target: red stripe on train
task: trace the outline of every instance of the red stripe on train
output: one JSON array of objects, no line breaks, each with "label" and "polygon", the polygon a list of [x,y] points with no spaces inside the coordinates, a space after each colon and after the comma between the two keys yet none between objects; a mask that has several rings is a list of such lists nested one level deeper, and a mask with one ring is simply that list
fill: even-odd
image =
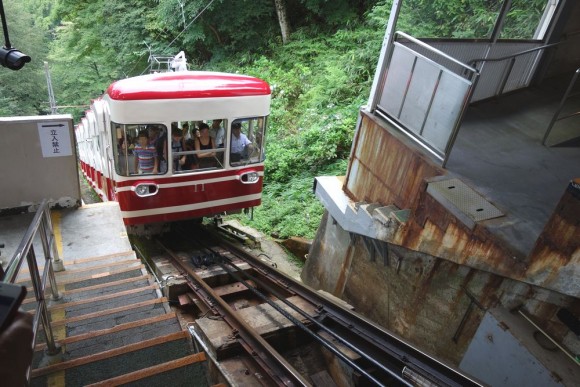
[{"label": "red stripe on train", "polygon": [[160,175],[134,176],[132,179],[128,180],[117,181],[117,186],[118,188],[135,186],[141,182],[148,182],[158,184],[164,184],[181,183],[191,181],[196,181],[234,176],[248,172],[254,171],[259,172],[264,172],[264,165],[260,165],[258,166],[253,166],[248,168],[231,170],[215,171],[186,175],[178,175],[166,176]]},{"label": "red stripe on train", "polygon": [[256,184],[244,184],[237,180],[231,180],[220,182],[205,184],[193,184],[188,186],[174,187],[168,188],[160,187],[155,195],[144,197],[140,197],[133,191],[125,191],[117,192],[116,196],[122,211],[134,211],[195,204],[261,193],[263,180],[261,178]]},{"label": "red stripe on train", "polygon": [[240,202],[227,205],[216,206],[202,209],[172,213],[166,213],[130,218],[124,218],[124,225],[134,225],[151,223],[168,222],[186,219],[197,218],[224,212],[238,210],[242,208],[254,207],[260,205],[261,200],[253,200],[245,202]]}]

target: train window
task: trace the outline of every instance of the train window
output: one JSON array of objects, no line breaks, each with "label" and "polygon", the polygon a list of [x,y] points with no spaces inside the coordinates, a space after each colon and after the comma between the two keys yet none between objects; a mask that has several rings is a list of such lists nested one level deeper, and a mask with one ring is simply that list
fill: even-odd
[{"label": "train window", "polygon": [[231,166],[238,166],[263,162],[265,158],[264,148],[265,144],[264,139],[265,139],[266,117],[255,117],[257,118],[238,119],[233,121],[231,125],[230,136],[230,153],[229,158]]},{"label": "train window", "polygon": [[[122,124],[111,122],[112,129],[113,143],[117,145],[113,149],[116,173],[123,176],[128,176],[140,174],[162,174],[167,172],[167,130],[164,124]],[[142,140],[138,140],[141,136]]]},{"label": "train window", "polygon": [[171,150],[172,154],[171,159],[174,173],[179,173],[205,171],[209,169],[220,169],[224,168],[223,163],[226,139],[224,125],[228,121],[225,119],[209,119],[211,120],[186,122],[174,122],[171,124],[172,134]]}]

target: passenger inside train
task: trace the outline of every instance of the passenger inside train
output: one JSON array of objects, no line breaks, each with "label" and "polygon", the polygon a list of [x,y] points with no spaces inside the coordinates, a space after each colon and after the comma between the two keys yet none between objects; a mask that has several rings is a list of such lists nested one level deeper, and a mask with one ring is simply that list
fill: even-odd
[{"label": "passenger inside train", "polygon": [[173,157],[173,171],[180,171],[179,157],[176,153],[184,151],[185,147],[182,130],[172,125],[172,131],[171,135],[172,139],[171,144],[171,150]]},{"label": "passenger inside train", "polygon": [[214,142],[217,148],[224,148],[225,130],[223,126],[222,125],[222,119],[214,119],[211,126],[210,131],[210,135],[214,140]]},{"label": "passenger inside train", "polygon": [[168,136],[164,126],[158,125],[148,125],[149,135],[149,144],[155,147],[157,153],[158,165],[157,173],[163,174],[167,172],[168,165],[167,148],[167,140]]},{"label": "passenger inside train", "polygon": [[242,124],[240,121],[232,123],[232,133],[231,140],[230,161],[233,162],[238,162],[244,159],[248,158],[249,151],[251,150],[252,143],[245,134],[241,132]]},{"label": "passenger inside train", "polygon": [[[196,155],[192,153],[183,154],[179,159],[180,171],[186,172],[194,170],[198,168],[198,160]],[[190,152],[195,151],[195,140],[192,138],[185,140],[185,151]]]},{"label": "passenger inside train", "polygon": [[156,149],[149,142],[149,135],[147,131],[144,130],[139,132],[138,139],[139,144],[135,148],[133,152],[135,156],[134,161],[134,170],[141,174],[148,174],[152,173],[154,174],[158,172],[159,164]]},{"label": "passenger inside train", "polygon": [[214,140],[209,134],[209,126],[205,123],[201,123],[199,126],[200,136],[195,141],[195,149],[198,153],[197,154],[198,159],[200,168],[212,168],[217,166],[214,149],[216,148],[215,145]]},{"label": "passenger inside train", "polygon": [[[231,126],[227,119],[217,118],[204,121],[195,120],[187,121],[175,121],[167,125],[170,129],[169,134],[165,125],[157,123],[145,124],[126,124],[112,123],[117,145],[113,149],[116,173],[122,176],[128,176],[145,173],[168,174],[168,161],[172,162],[171,173],[179,174],[204,170],[219,169],[224,169],[224,153],[229,148],[229,167],[236,167],[261,162],[265,160],[263,139],[266,122],[266,117],[236,119]],[[142,153],[143,146],[138,144],[138,134],[144,130],[147,134],[147,146],[154,147],[157,165],[154,173],[152,169],[140,170],[137,154]],[[137,153],[133,154],[133,148],[138,149]],[[230,127],[228,132],[223,129]],[[191,140],[187,146],[187,140]],[[168,136],[171,140],[167,141]]]}]

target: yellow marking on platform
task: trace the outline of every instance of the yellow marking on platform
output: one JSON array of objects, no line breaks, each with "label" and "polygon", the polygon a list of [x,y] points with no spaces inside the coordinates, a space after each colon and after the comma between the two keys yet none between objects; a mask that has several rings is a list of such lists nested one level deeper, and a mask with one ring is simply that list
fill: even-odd
[{"label": "yellow marking on platform", "polygon": [[110,272],[105,272],[97,274],[91,276],[92,280],[93,279],[104,277],[110,275]]},{"label": "yellow marking on platform", "polygon": [[63,253],[63,249],[62,236],[60,224],[62,215],[59,211],[51,211],[51,217],[56,248],[60,259],[64,261]]},{"label": "yellow marking on platform", "polygon": [[47,386],[50,387],[65,387],[65,372],[64,370],[62,371],[58,371],[54,373],[49,375],[47,379]]},{"label": "yellow marking on platform", "polygon": [[[51,217],[54,236],[54,240],[58,255],[59,258],[64,262],[62,237],[61,228],[61,221],[62,215],[60,211],[51,211]],[[47,376],[47,385],[50,387],[65,387],[65,371],[58,371]],[[53,326],[52,327],[55,341],[63,340],[66,336],[66,326],[63,325],[59,326]],[[51,321],[64,320],[65,318],[65,309],[60,310],[56,310],[50,314],[51,317]],[[64,285],[57,283],[60,293],[64,292]],[[65,351],[64,345],[61,351]]]},{"label": "yellow marking on platform", "polygon": [[[55,328],[53,326],[53,334],[55,338],[55,340],[60,340],[65,338],[66,336],[66,330],[64,324],[63,326],[59,326]],[[64,320],[66,318],[65,313],[65,309],[56,309],[53,311],[51,311],[51,320],[54,321]]]}]

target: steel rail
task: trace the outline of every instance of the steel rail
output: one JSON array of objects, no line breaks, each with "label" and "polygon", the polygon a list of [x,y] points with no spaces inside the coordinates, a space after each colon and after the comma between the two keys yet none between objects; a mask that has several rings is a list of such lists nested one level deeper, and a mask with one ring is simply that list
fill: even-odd
[{"label": "steel rail", "polygon": [[[333,344],[311,330],[299,320],[285,311],[285,310],[254,287],[224,265],[218,263],[226,272],[243,284],[251,291],[298,327],[341,359],[351,367],[355,369],[374,383],[379,386],[385,386],[385,384],[373,376],[343,353]],[[367,360],[371,362],[387,373],[398,381],[403,385],[412,387],[413,385],[382,364],[371,358],[358,348],[322,324],[314,317],[305,312],[287,300],[263,282],[247,273],[243,273],[248,277],[265,288],[282,302],[334,337]],[[236,269],[239,272],[243,272],[236,265],[226,260],[221,256],[224,262]]]},{"label": "steel rail", "polygon": [[[327,312],[327,317],[352,331],[358,331],[361,336],[366,338],[367,342],[373,345],[379,350],[395,358],[407,367],[431,379],[435,378],[441,383],[445,385],[470,386],[483,386],[479,382],[455,369],[450,367],[409,344],[363,317],[351,311],[346,310],[330,301],[315,291],[306,287],[289,277],[284,276],[284,281],[290,283],[285,287],[315,305],[323,305]],[[263,271],[273,276],[282,277],[278,272],[232,243],[222,240],[220,243],[236,253],[239,257],[253,266],[257,266]]]},{"label": "steel rail", "polygon": [[[242,270],[234,264],[224,259],[226,258],[220,255],[223,260],[238,272],[243,274],[266,290],[292,309],[300,314],[322,330],[326,332],[365,359],[404,385],[408,386],[412,385],[386,366],[370,356],[362,350],[317,320],[316,317],[310,315],[290,302],[263,281]],[[385,385],[345,355],[328,340],[315,333],[294,317],[290,315],[277,304],[263,294],[237,274],[232,272],[223,265],[220,264],[221,267],[255,294],[275,309],[285,317],[313,338],[318,342],[326,347],[350,366],[358,371],[365,376],[371,381],[380,386]]]},{"label": "steel rail", "polygon": [[167,248],[159,241],[157,241],[158,245],[170,256],[173,263],[186,273],[195,282],[197,286],[192,286],[188,280],[188,284],[193,291],[199,294],[200,290],[205,294],[205,298],[213,300],[214,304],[212,307],[219,311],[224,319],[233,329],[233,334],[239,339],[242,346],[262,367],[274,382],[282,386],[313,386],[296,370],[263,338],[259,335],[244,321],[237,316],[234,310],[205,283],[202,278],[197,275],[194,270],[186,266]]}]

